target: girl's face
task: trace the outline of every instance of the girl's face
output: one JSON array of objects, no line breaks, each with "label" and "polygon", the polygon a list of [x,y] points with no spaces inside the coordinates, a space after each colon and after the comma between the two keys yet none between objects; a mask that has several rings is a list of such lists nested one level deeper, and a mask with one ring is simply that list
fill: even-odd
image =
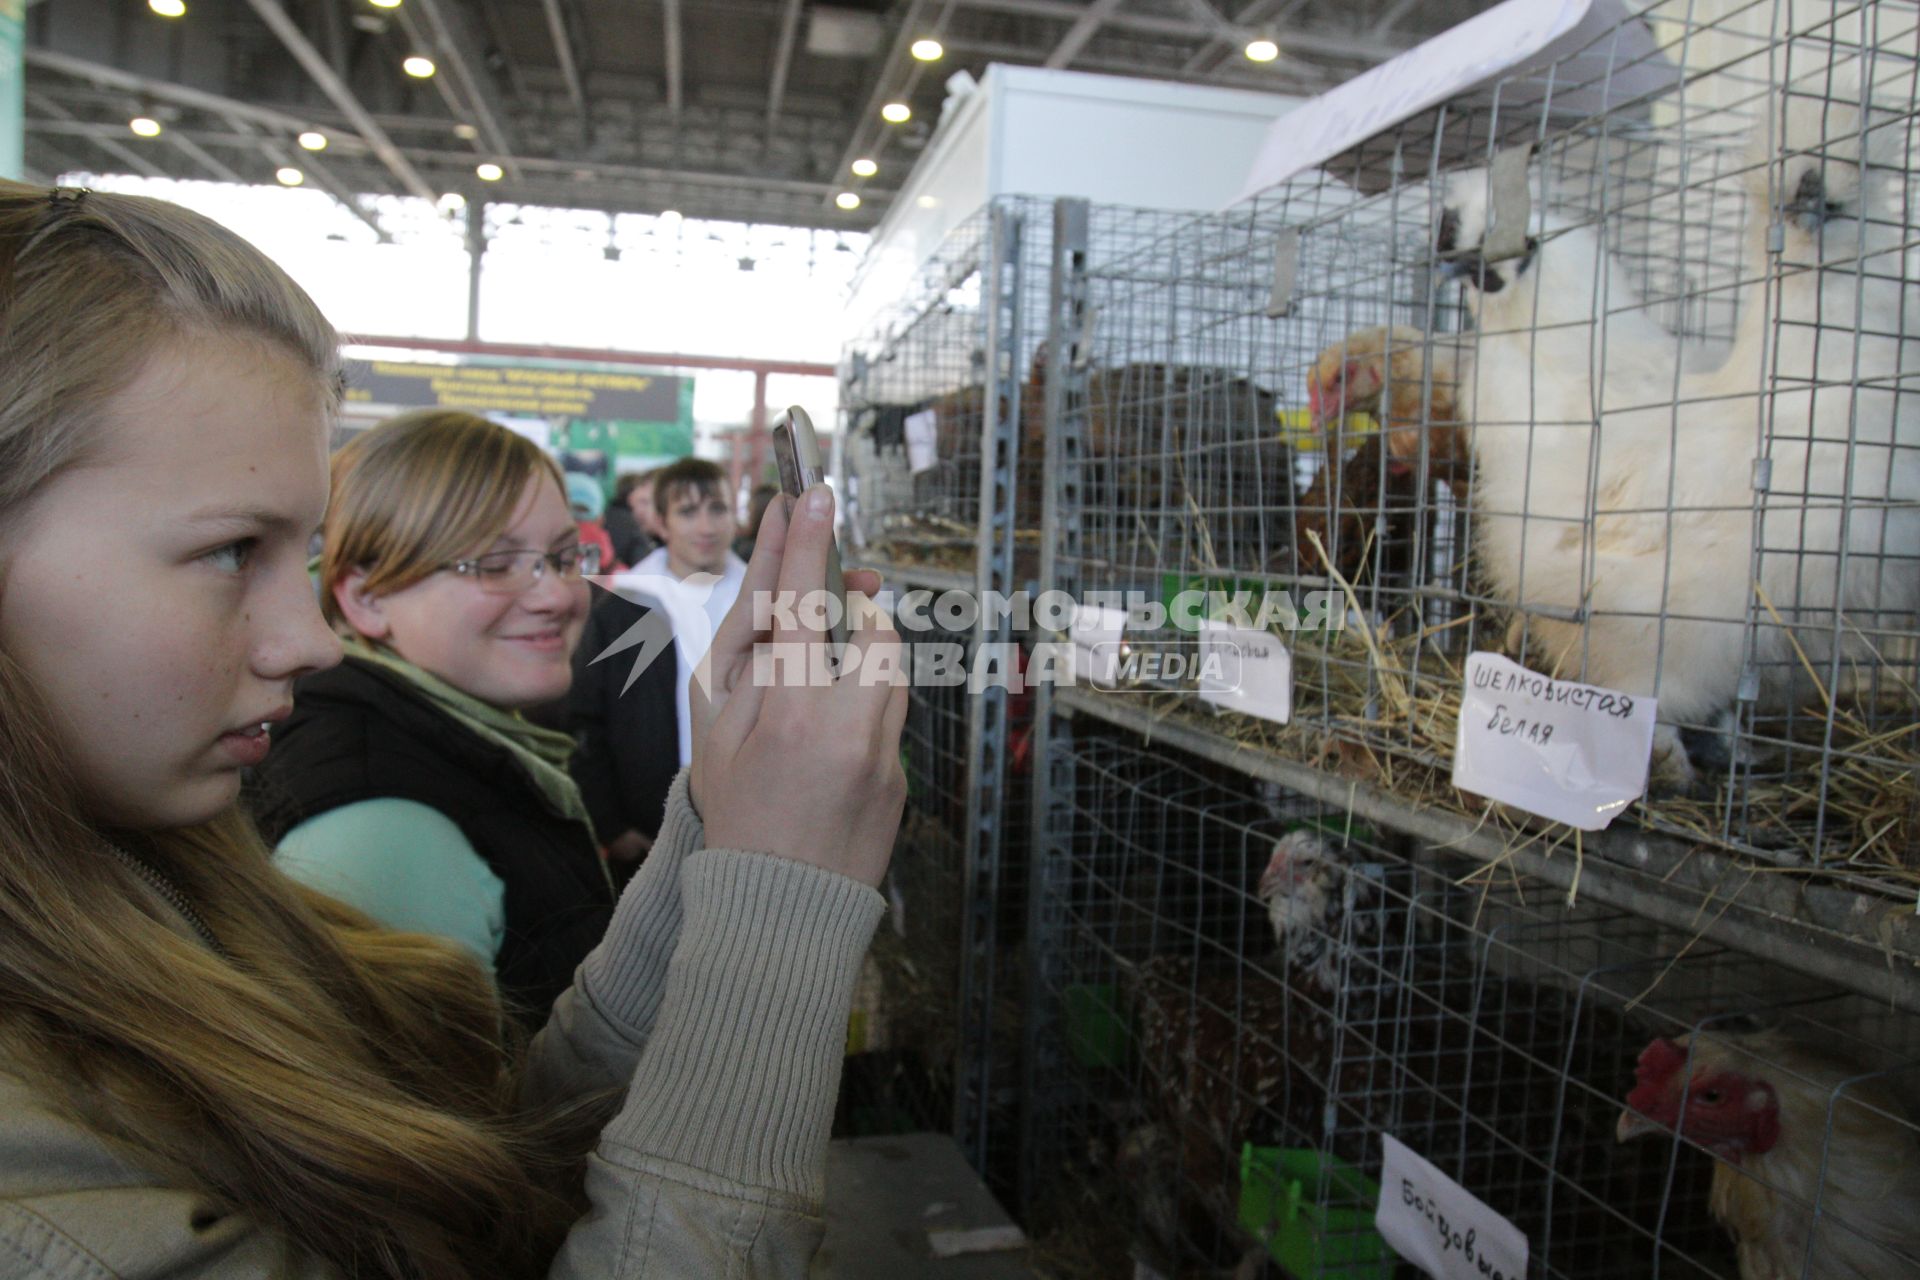
[{"label": "girl's face", "polygon": [[[363,635],[386,644],[402,657],[482,701],[510,710],[535,706],[563,696],[571,684],[571,658],[588,610],[590,589],[584,579],[562,580],[549,564],[535,583],[517,595],[489,594],[474,577],[443,569],[402,590],[373,598],[358,593],[360,574],[350,574],[336,589],[336,598],[352,625]],[[507,528],[493,542],[468,549],[463,558],[501,551],[552,552],[579,545],[581,535],[557,483],[543,470],[529,479]]]},{"label": "girl's face", "polygon": [[155,352],[132,383],[108,404],[93,455],[44,486],[0,536],[0,646],[22,666],[48,703],[95,822],[149,830],[211,819],[237,797],[241,770],[265,758],[269,735],[260,727],[291,712],[293,679],[339,661],[339,644],[323,622],[306,568],[308,542],[327,504],[328,413],[317,379],[288,355],[245,338],[184,334]]}]

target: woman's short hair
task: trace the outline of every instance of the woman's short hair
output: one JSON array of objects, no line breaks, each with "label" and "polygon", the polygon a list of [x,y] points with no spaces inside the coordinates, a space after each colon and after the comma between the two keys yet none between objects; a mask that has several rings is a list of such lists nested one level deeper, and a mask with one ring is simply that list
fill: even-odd
[{"label": "woman's short hair", "polygon": [[322,611],[333,626],[344,623],[333,589],[355,568],[366,571],[362,589],[375,596],[401,591],[496,538],[510,523],[531,477],[548,476],[564,496],[564,479],[557,463],[531,440],[474,414],[451,410],[423,409],[398,415],[354,438],[333,456],[331,494],[325,522],[320,582]]}]

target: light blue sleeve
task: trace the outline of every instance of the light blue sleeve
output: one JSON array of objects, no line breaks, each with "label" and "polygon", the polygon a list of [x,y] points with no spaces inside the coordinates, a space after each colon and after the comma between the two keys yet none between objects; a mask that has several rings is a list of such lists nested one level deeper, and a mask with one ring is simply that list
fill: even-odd
[{"label": "light blue sleeve", "polygon": [[351,905],[392,929],[440,935],[468,947],[491,969],[504,936],[504,887],[454,822],[432,806],[397,798],[376,798],[342,806],[311,818],[286,833],[274,852],[275,865],[294,879]]}]

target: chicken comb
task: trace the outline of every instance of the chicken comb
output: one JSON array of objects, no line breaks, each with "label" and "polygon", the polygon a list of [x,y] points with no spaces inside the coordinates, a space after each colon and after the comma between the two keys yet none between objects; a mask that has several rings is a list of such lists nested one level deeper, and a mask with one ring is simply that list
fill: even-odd
[{"label": "chicken comb", "polygon": [[1650,1042],[1640,1054],[1636,1068],[1636,1080],[1642,1085],[1667,1079],[1684,1068],[1688,1057],[1687,1049],[1676,1041],[1662,1036]]}]

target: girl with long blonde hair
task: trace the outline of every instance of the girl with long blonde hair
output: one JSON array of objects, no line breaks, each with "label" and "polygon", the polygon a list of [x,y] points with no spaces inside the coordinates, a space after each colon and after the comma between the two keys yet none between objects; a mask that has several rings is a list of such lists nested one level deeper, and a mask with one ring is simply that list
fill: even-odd
[{"label": "girl with long blonde hair", "polygon": [[[810,637],[753,629],[752,594],[823,587],[832,502],[823,489],[764,528],[741,607],[726,619],[695,700],[695,762],[676,783],[658,845],[538,1037],[513,1050],[491,982],[470,955],[437,939],[396,933],[278,873],[236,802],[242,769],[259,762],[296,679],[340,659],[305,572],[307,542],[327,505],[327,428],[340,388],[334,334],[306,296],[265,257],[209,220],[155,200],[0,183],[0,970],[0,1266],[8,1276],[480,1277],[801,1274],[818,1236],[822,1167],[852,981],[882,904],[877,892],[905,791],[897,760],[905,690],[853,682],[759,688],[752,677],[756,645]],[[899,642],[878,627],[852,641],[862,651]]]}]

